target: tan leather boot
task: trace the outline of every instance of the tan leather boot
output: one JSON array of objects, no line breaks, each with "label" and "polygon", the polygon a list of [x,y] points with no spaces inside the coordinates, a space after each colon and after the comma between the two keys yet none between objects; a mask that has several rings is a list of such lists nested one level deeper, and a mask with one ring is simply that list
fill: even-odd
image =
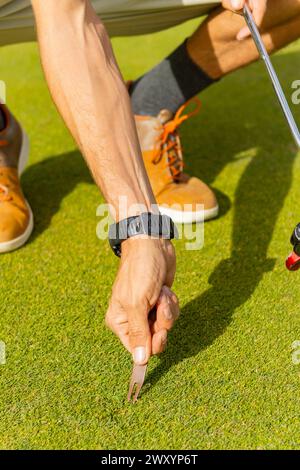
[{"label": "tan leather boot", "polygon": [[206,184],[196,177],[191,177],[183,172],[183,158],[179,136],[177,130],[181,123],[199,111],[200,103],[198,99],[193,99],[197,104],[197,109],[189,114],[181,115],[190,102],[180,108],[174,117],[169,110],[162,110],[157,117],[143,116],[135,116],[136,123],[145,166],[161,213],[168,215],[177,223],[193,223],[211,219],[218,215],[218,204],[214,193]]},{"label": "tan leather boot", "polygon": [[29,144],[28,139],[23,129],[10,112],[6,106],[0,105],[6,117],[6,128],[0,132],[0,253],[6,253],[14,250],[24,245],[31,235],[33,228],[33,215],[28,203],[25,199],[21,187],[19,177],[26,164],[29,152]]}]

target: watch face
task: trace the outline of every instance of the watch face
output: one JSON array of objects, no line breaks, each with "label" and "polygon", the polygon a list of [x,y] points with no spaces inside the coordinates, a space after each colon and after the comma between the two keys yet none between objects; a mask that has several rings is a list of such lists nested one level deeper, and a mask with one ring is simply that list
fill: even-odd
[{"label": "watch face", "polygon": [[140,219],[139,218],[135,220],[133,220],[131,221],[128,226],[128,235],[129,237],[143,233],[142,226]]}]

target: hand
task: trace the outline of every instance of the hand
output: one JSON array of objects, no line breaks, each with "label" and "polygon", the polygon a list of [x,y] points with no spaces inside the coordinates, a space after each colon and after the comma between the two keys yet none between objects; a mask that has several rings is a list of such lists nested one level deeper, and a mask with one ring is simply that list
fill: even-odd
[{"label": "hand", "polygon": [[[248,0],[248,2],[245,0],[223,0],[222,3],[224,8],[232,10],[238,11],[244,8],[244,7],[247,2],[252,12],[257,25],[261,27],[267,8],[268,0]],[[239,40],[243,40],[250,36],[249,28],[246,26],[238,33],[237,38]]]},{"label": "hand", "polygon": [[[146,364],[151,356],[163,352],[166,346],[168,332],[173,326],[179,315],[179,306],[177,297],[170,289],[173,283],[176,269],[176,260],[174,248],[170,241],[159,239],[141,238],[135,237],[122,242],[122,256],[119,271],[114,285],[109,307],[106,317],[106,324],[118,337],[127,350],[131,353],[136,364]],[[156,306],[156,319],[149,318],[149,313]]]}]

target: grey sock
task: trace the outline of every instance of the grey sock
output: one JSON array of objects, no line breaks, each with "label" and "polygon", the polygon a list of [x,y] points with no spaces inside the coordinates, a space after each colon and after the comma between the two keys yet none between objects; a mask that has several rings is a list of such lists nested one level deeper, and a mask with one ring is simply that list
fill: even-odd
[{"label": "grey sock", "polygon": [[193,62],[188,53],[187,48],[187,40],[169,56],[154,68],[133,83],[130,91],[134,114],[143,115],[157,116],[162,109],[167,109],[175,113],[182,104],[216,81],[210,77]]}]

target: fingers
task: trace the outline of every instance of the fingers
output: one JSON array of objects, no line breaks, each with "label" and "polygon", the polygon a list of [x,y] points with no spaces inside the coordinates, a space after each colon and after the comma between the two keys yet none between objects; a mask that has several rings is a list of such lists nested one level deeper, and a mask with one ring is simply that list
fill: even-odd
[{"label": "fingers", "polygon": [[148,313],[147,309],[139,308],[138,309],[134,309],[128,312],[129,340],[130,347],[132,354],[134,363],[138,365],[142,365],[147,364],[151,355],[152,351],[152,341],[149,323],[148,320]]},{"label": "fingers", "polygon": [[260,1],[262,0],[252,0],[252,8],[254,19],[257,25],[260,26],[262,25],[266,12],[267,8],[267,2],[266,0]]},{"label": "fingers", "polygon": [[157,308],[156,319],[152,326],[152,354],[156,355],[161,353],[165,350],[167,342],[167,334],[173,327],[175,322],[179,316],[179,303],[177,298],[175,294],[166,286],[164,286],[157,304]]},{"label": "fingers", "polygon": [[153,335],[152,340],[152,354],[155,355],[161,354],[165,350],[167,343],[167,339],[168,333],[166,329],[163,329]]},{"label": "fingers", "polygon": [[105,318],[106,325],[119,339],[125,348],[131,353],[131,350],[129,338],[129,334],[127,318],[126,314],[123,310],[121,306],[118,302],[114,302],[112,297],[110,305]]},{"label": "fingers", "polygon": [[222,3],[222,4],[225,9],[234,10],[236,11],[240,10],[244,7],[245,1],[246,0],[223,0]]},{"label": "fingers", "polygon": [[[257,0],[252,0],[249,4],[250,7],[253,13],[253,16],[256,24],[257,24],[260,28],[262,24],[266,13],[267,5],[266,0],[261,1]],[[246,27],[242,28],[237,35],[237,40],[241,41],[251,36],[251,33],[247,25]]]},{"label": "fingers", "polygon": [[140,310],[135,314],[134,312],[129,315],[129,340],[134,362],[141,365],[146,364],[150,358],[151,354],[156,355],[162,353],[165,349],[167,342],[167,334],[173,327],[175,322],[179,316],[179,303],[176,296],[167,286],[163,286],[159,299],[157,303],[156,318],[150,327],[149,322],[148,313],[146,309],[142,315]]},{"label": "fingers", "polygon": [[248,38],[251,34],[251,33],[248,27],[247,26],[245,27],[241,30],[239,32],[237,35],[237,39],[238,41],[242,41]]},{"label": "fingers", "polygon": [[245,4],[245,0],[231,0],[231,5],[232,9],[237,11],[242,9],[243,8]]},{"label": "fingers", "polygon": [[132,354],[134,362],[141,365],[146,364],[149,360],[151,354],[157,355],[163,352],[166,348],[168,331],[172,329],[179,316],[179,303],[177,297],[167,286],[163,286],[156,308],[156,314],[155,319],[149,319],[147,308],[141,306],[139,309],[133,309],[122,305],[112,297],[106,317],[106,324],[119,339],[126,349]]},{"label": "fingers", "polygon": [[[222,5],[225,9],[232,10],[236,12],[237,12],[243,9],[246,3],[246,0],[222,0]],[[250,35],[251,34],[249,28],[246,26],[240,30],[236,37],[236,39],[240,41],[244,39]]]},{"label": "fingers", "polygon": [[176,296],[167,286],[163,286],[159,299],[157,303],[157,309],[156,320],[153,326],[154,332],[156,332],[162,329],[169,331],[173,328],[175,322],[179,316],[179,304],[178,300]]},{"label": "fingers", "polygon": [[142,365],[147,363],[152,352],[151,337],[150,326],[149,326],[147,309],[143,307],[133,309],[127,306],[125,307],[117,301],[112,298],[106,316],[106,325],[119,339],[126,349],[132,354],[135,364]]}]

